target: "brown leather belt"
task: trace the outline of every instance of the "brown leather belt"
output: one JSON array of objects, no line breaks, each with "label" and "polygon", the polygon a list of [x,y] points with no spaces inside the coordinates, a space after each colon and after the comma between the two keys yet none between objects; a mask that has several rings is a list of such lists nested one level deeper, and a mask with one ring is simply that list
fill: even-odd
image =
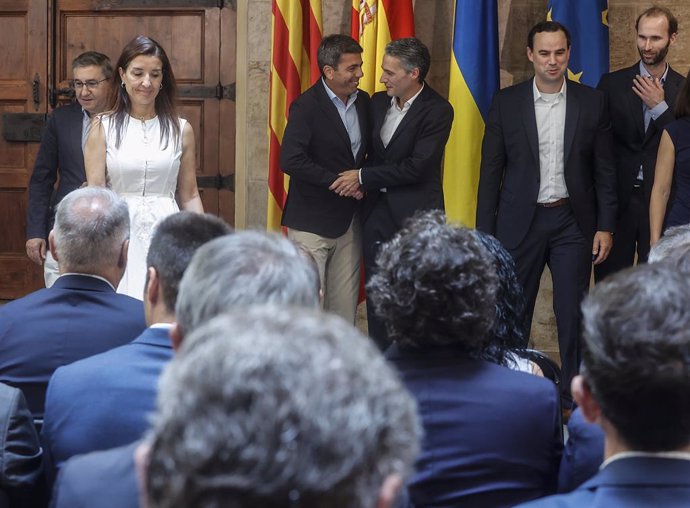
[{"label": "brown leather belt", "polygon": [[565,197],[552,202],[546,203],[537,203],[537,206],[547,208],[559,207],[565,205],[569,203],[569,198]]}]

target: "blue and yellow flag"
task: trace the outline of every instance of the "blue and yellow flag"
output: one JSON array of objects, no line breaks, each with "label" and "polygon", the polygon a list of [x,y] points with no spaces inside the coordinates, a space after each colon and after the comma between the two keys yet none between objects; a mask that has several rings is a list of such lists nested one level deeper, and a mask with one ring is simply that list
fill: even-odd
[{"label": "blue and yellow flag", "polygon": [[496,0],[456,0],[453,42],[450,69],[449,100],[454,108],[455,118],[445,152],[443,185],[446,211],[449,220],[474,228],[475,222],[482,140],[484,133],[486,120],[493,95],[499,87],[498,18]]},{"label": "blue and yellow flag", "polygon": [[549,0],[547,8],[547,20],[557,21],[566,26],[570,32],[572,41],[568,74],[568,78],[592,87],[596,86],[601,76],[609,71],[608,0]]}]

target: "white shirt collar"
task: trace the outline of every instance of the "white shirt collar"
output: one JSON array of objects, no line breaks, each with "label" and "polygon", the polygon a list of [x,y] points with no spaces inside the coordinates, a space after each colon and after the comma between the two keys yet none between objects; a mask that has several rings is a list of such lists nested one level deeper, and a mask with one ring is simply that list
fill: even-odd
[{"label": "white shirt collar", "polygon": [[613,462],[622,459],[640,457],[674,459],[681,460],[686,460],[690,461],[690,453],[686,452],[671,451],[663,452],[654,452],[632,451],[625,451],[613,455],[604,461],[599,468],[600,471]]},{"label": "white shirt collar", "polygon": [[417,98],[420,94],[424,88],[425,84],[423,83],[422,82],[422,86],[418,92],[404,103],[402,108],[398,108],[397,101],[397,97],[392,97],[391,100],[391,105],[399,110],[406,110],[410,108],[413,103]]},{"label": "white shirt collar", "polygon": [[[543,92],[539,91],[536,84],[536,79],[533,79],[533,98],[534,102],[542,98]],[[564,100],[567,96],[567,87],[566,85],[567,79],[563,78],[563,83],[561,88],[558,93]]]},{"label": "white shirt collar", "polygon": [[115,287],[106,279],[100,276],[94,274],[78,273],[73,272],[70,272],[62,274],[61,273],[60,277],[65,276],[72,275],[88,277],[94,278],[103,281],[109,285],[113,290],[114,291],[116,291]]},{"label": "white shirt collar", "polygon": [[[642,61],[640,60],[639,66],[640,74],[641,76],[650,77],[651,77],[651,75],[644,65]],[[665,69],[660,79],[662,85],[665,81],[670,67],[668,63],[666,63]]]}]

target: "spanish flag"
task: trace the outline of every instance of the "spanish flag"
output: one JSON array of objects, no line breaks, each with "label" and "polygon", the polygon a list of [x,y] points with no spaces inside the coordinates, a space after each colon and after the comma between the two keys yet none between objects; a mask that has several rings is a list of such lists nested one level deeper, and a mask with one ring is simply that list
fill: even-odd
[{"label": "spanish flag", "polygon": [[269,111],[269,158],[267,230],[279,230],[283,208],[287,194],[288,178],[281,170],[279,163],[281,143],[287,122],[287,116],[291,102],[316,81],[320,75],[317,60],[317,52],[322,36],[322,21],[321,0],[273,0],[272,9],[272,48],[271,55]]},{"label": "spanish flag", "polygon": [[547,20],[557,21],[566,26],[571,35],[572,42],[568,72],[568,79],[593,87],[597,85],[602,75],[608,72],[609,66],[608,0],[579,0],[575,3],[571,0],[549,0],[547,7]]},{"label": "spanish flag", "polygon": [[351,37],[361,45],[364,51],[362,56],[363,62],[363,76],[358,87],[371,95],[375,92],[385,90],[383,84],[379,83],[380,71],[386,44],[392,40],[414,36],[414,18],[412,0],[352,0],[351,31]]},{"label": "spanish flag", "polygon": [[450,69],[449,100],[455,110],[455,118],[445,152],[443,184],[446,214],[451,221],[474,227],[475,223],[482,141],[484,133],[486,120],[493,95],[499,89],[499,72],[497,6],[496,0],[456,0],[454,28]]}]

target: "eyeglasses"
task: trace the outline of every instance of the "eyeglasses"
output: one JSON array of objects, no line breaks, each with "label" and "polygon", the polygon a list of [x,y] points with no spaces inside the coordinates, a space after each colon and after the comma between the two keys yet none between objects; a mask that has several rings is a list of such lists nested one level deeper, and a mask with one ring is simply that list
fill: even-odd
[{"label": "eyeglasses", "polygon": [[71,89],[77,90],[81,90],[85,86],[88,90],[92,90],[97,89],[100,83],[107,80],[107,78],[100,80],[90,80],[84,81],[72,79],[73,80],[69,80],[69,85]]}]

